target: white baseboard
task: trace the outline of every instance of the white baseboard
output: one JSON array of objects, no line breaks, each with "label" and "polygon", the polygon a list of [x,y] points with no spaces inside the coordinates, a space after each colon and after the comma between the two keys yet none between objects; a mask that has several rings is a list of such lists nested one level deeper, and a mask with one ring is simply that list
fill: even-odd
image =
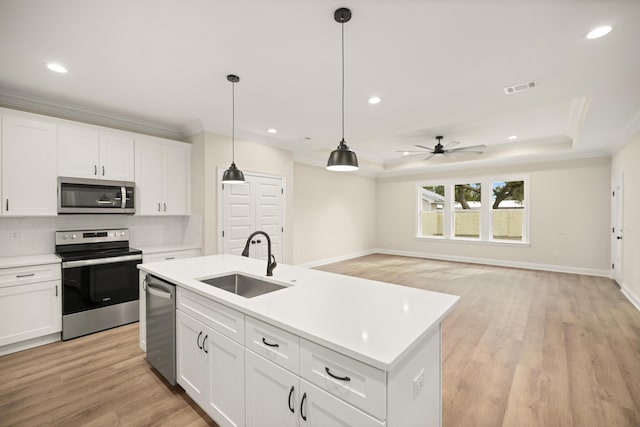
[{"label": "white baseboard", "polygon": [[466,257],[446,255],[430,253],[403,251],[378,248],[371,252],[392,255],[406,256],[447,261],[470,263],[527,269],[557,272],[577,274],[604,277],[610,277],[610,270],[593,269],[577,267],[541,264],[500,260],[471,257]]},{"label": "white baseboard", "polygon": [[44,336],[31,339],[7,345],[0,347],[0,356],[1,356],[25,350],[47,344],[59,341],[61,340],[61,333],[59,332]]},{"label": "white baseboard", "polygon": [[298,264],[295,264],[301,267],[310,268],[316,267],[337,262],[343,261],[368,255],[378,252],[372,248],[371,250],[362,251],[354,253],[339,256],[315,261]]},{"label": "white baseboard", "polygon": [[620,287],[623,294],[640,312],[640,297],[632,292],[629,288],[622,284]]}]

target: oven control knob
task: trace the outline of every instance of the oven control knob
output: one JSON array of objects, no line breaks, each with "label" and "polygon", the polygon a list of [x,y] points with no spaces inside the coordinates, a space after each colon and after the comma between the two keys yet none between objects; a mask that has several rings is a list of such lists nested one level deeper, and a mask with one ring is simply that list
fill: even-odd
[{"label": "oven control knob", "polygon": [[71,237],[72,239],[76,239],[77,237],[76,233],[75,235],[74,233]]},{"label": "oven control knob", "polygon": [[120,231],[120,236],[125,236],[125,232],[123,230],[121,233]]}]

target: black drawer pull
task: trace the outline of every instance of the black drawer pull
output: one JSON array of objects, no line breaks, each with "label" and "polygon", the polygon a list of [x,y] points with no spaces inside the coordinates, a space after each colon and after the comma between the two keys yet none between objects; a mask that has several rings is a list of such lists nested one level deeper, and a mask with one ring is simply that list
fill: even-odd
[{"label": "black drawer pull", "polygon": [[328,367],[325,367],[326,373],[333,378],[338,380],[345,381],[351,381],[350,377],[346,376],[342,377],[337,376],[331,373]]},{"label": "black drawer pull", "polygon": [[289,409],[291,413],[294,413],[294,408],[291,401],[294,390],[294,386],[292,386],[290,390],[288,401],[288,403]]},{"label": "black drawer pull", "polygon": [[304,401],[305,403],[306,397],[306,393],[305,391],[301,400],[300,411],[301,418],[305,421],[307,420],[307,418],[303,411]]},{"label": "black drawer pull", "polygon": [[200,344],[200,338],[202,334],[202,331],[200,331],[200,333],[198,335],[197,340],[197,344],[198,348],[202,350],[203,348]]},{"label": "black drawer pull", "polygon": [[266,346],[278,348],[279,346],[279,344],[275,343],[273,344],[266,341],[264,337],[262,339],[263,344],[268,345]]}]

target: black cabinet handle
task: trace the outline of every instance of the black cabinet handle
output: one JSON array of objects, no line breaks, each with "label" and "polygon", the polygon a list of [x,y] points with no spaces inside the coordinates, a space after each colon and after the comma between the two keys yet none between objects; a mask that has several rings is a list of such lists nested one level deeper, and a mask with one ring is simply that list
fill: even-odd
[{"label": "black cabinet handle", "polygon": [[262,339],[263,344],[264,344],[270,347],[275,347],[275,348],[279,347],[279,344],[275,343],[273,344],[266,341],[264,337]]},{"label": "black cabinet handle", "polygon": [[291,413],[294,413],[294,408],[291,401],[294,390],[294,386],[292,386],[290,390],[288,401],[289,411],[290,409]]},{"label": "black cabinet handle", "polygon": [[342,377],[337,376],[331,373],[328,367],[325,367],[326,373],[333,378],[338,380],[345,381],[351,381],[350,377],[346,376]]},{"label": "black cabinet handle", "polygon": [[306,393],[305,391],[301,400],[300,411],[301,418],[305,421],[307,420],[307,418],[303,411],[304,401],[305,403],[306,397]]},{"label": "black cabinet handle", "polygon": [[202,334],[202,331],[198,334],[197,341],[198,348],[202,350],[203,348],[200,344],[200,338]]},{"label": "black cabinet handle", "polygon": [[208,337],[208,335],[206,335],[203,340],[203,345],[202,350],[203,348],[204,352],[208,354],[208,352],[206,348],[205,343],[207,341]]}]

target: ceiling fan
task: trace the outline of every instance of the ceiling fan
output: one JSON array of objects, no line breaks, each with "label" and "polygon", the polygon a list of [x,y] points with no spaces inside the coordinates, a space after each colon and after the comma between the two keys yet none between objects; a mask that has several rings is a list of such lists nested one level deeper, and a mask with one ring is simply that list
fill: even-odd
[{"label": "ceiling fan", "polygon": [[450,148],[460,143],[457,141],[450,141],[447,145],[443,146],[441,142],[444,137],[442,136],[436,136],[437,144],[432,148],[417,144],[413,146],[423,149],[421,150],[415,151],[397,150],[406,155],[406,153],[415,153],[412,155],[422,154],[426,152],[431,154],[423,160],[428,160],[437,155],[441,154],[447,157],[456,158],[458,157],[454,154],[471,153],[481,154],[484,152],[481,150],[487,146],[483,145],[478,145],[455,148]]}]

